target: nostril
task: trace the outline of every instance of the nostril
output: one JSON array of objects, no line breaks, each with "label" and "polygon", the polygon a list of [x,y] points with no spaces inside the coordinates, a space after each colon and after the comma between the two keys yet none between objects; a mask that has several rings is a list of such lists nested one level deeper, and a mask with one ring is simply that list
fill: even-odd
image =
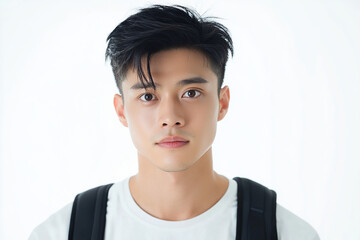
[{"label": "nostril", "polygon": [[[181,125],[181,123],[180,122],[176,122],[175,125]],[[169,125],[166,123],[161,124],[164,126],[165,126]]]}]

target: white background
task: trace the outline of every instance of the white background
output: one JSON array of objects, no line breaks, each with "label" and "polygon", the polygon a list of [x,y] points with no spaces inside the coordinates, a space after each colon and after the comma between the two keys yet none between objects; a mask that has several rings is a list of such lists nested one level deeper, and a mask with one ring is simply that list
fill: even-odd
[{"label": "white background", "polygon": [[[237,176],[248,177],[277,191],[279,203],[307,221],[319,232],[321,239],[360,239],[360,66],[360,1],[286,1],[274,0],[235,1],[193,0],[176,2],[196,9],[207,16],[218,16],[231,32],[234,41],[235,57],[229,60],[224,84],[229,85],[231,98],[229,112],[225,119],[219,122],[217,136],[213,145],[215,171],[230,178]],[[90,1],[10,1],[0,0],[1,33],[0,44],[0,205],[0,239],[26,239],[34,227],[54,212],[72,200],[77,193],[102,184],[119,181],[137,171],[136,152],[127,129],[121,125],[116,116],[112,101],[117,90],[110,66],[104,60],[106,38],[116,25],[139,8],[155,3],[176,3],[167,1]]]}]

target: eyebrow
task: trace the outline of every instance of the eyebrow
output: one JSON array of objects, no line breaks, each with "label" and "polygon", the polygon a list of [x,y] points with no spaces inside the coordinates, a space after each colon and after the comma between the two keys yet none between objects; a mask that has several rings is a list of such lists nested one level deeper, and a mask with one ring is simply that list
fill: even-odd
[{"label": "eyebrow", "polygon": [[[180,87],[181,86],[183,86],[191,84],[198,83],[202,84],[209,83],[208,81],[200,77],[196,77],[194,78],[184,79],[178,82],[176,85]],[[140,83],[137,83],[130,88],[131,89],[137,90],[138,89],[142,89],[144,88],[143,84],[139,82]],[[151,83],[145,83],[145,88],[149,88],[152,87]],[[161,85],[156,83],[155,82],[155,86],[159,88],[161,88]]]}]

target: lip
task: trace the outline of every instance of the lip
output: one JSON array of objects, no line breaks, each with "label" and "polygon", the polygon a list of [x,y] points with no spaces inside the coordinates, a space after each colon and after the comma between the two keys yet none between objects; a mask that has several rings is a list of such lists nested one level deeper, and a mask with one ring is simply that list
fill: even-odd
[{"label": "lip", "polygon": [[188,142],[178,141],[173,141],[175,142],[170,142],[158,143],[157,145],[161,147],[168,148],[178,148],[183,146],[187,144],[188,144]]},{"label": "lip", "polygon": [[176,136],[169,136],[164,138],[159,142],[156,144],[162,147],[169,148],[178,148],[183,146],[187,144],[189,141],[183,138]]},{"label": "lip", "polygon": [[181,142],[188,142],[188,140],[184,139],[184,138],[176,136],[168,136],[164,138],[159,142],[158,143],[158,144],[162,143]]}]

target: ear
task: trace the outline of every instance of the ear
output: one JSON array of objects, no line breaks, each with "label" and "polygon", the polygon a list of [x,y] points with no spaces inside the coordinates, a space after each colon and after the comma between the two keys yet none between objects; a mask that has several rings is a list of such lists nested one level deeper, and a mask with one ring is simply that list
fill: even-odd
[{"label": "ear", "polygon": [[124,112],[124,108],[123,99],[121,95],[117,94],[115,94],[114,97],[114,105],[116,113],[118,116],[121,123],[126,127],[128,127],[128,125],[126,117]]},{"label": "ear", "polygon": [[225,116],[227,112],[229,107],[230,95],[229,88],[228,86],[224,86],[220,91],[219,102],[219,106],[218,119],[217,119],[218,121],[222,120]]}]

